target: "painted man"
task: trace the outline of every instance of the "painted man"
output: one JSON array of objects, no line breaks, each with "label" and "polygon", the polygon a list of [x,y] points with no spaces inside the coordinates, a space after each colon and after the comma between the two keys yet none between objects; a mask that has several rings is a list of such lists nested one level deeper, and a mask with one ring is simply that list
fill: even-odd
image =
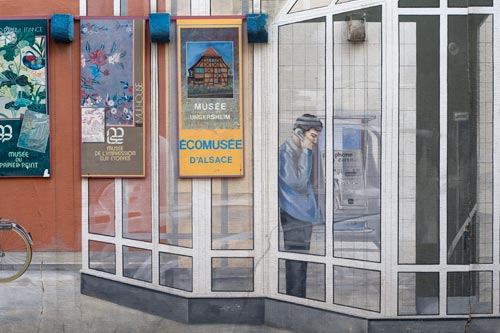
[{"label": "painted man", "polygon": [[[315,186],[313,178],[313,168],[317,166],[313,158],[313,148],[317,144],[319,135],[323,127],[322,123],[315,115],[305,114],[296,119],[294,126],[294,133],[279,148],[279,203],[280,215],[285,251],[305,253],[309,252],[313,224],[321,222],[322,216],[321,209],[316,197],[317,186]],[[286,260],[286,294],[306,298],[306,287],[307,261]]]}]

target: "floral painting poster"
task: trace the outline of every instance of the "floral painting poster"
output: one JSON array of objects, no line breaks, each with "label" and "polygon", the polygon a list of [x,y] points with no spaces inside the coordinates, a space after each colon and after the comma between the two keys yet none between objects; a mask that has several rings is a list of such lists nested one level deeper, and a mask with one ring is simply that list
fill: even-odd
[{"label": "floral painting poster", "polygon": [[50,153],[49,136],[50,132],[49,121],[48,94],[47,73],[48,73],[47,42],[48,21],[43,19],[35,20],[0,20],[0,176],[21,177],[29,176],[42,177],[50,177]]},{"label": "floral painting poster", "polygon": [[128,19],[81,19],[80,24],[81,46],[80,65],[81,69],[80,88],[82,141],[82,175],[88,177],[144,177],[144,102],[143,67],[144,59],[144,21]]}]

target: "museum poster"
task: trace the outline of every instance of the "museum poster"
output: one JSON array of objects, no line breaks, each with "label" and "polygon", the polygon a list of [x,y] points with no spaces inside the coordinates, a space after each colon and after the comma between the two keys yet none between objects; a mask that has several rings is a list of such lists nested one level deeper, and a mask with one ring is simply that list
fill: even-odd
[{"label": "museum poster", "polygon": [[50,177],[50,133],[47,74],[48,73],[47,46],[48,21],[44,19],[34,20],[0,20],[0,176],[19,177]]},{"label": "museum poster", "polygon": [[141,177],[145,175],[144,127],[146,119],[144,104],[144,25],[144,20],[122,19],[81,19],[80,24],[81,46],[81,134],[82,156],[81,167],[82,177]]},{"label": "museum poster", "polygon": [[186,19],[177,21],[178,82],[179,142],[179,177],[233,177],[244,176],[242,98],[241,19]]}]

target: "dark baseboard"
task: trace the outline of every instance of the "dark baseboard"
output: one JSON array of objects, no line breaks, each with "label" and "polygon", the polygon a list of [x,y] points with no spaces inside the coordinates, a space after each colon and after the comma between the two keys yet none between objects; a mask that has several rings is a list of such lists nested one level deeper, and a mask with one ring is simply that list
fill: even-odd
[{"label": "dark baseboard", "polygon": [[266,325],[302,333],[319,333],[344,332],[367,333],[378,332],[385,333],[458,332],[470,332],[493,333],[500,332],[500,318],[473,318],[469,324],[466,319],[449,318],[445,319],[367,319],[268,298],[188,298],[81,273],[81,293],[87,295],[169,319],[184,323],[195,324],[208,323],[258,325]]}]

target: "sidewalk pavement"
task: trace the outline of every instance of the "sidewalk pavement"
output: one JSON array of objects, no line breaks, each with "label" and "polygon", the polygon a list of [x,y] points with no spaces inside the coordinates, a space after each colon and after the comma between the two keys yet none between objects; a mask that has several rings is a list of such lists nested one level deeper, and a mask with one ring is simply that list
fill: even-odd
[{"label": "sidewalk pavement", "polygon": [[289,333],[289,331],[262,326],[216,324],[204,325],[188,325],[152,315],[80,294],[80,253],[34,253],[33,262],[28,271],[20,278],[10,283],[0,284],[0,333],[23,333],[94,332],[105,333],[109,332],[144,333],[152,332],[193,333]]}]

